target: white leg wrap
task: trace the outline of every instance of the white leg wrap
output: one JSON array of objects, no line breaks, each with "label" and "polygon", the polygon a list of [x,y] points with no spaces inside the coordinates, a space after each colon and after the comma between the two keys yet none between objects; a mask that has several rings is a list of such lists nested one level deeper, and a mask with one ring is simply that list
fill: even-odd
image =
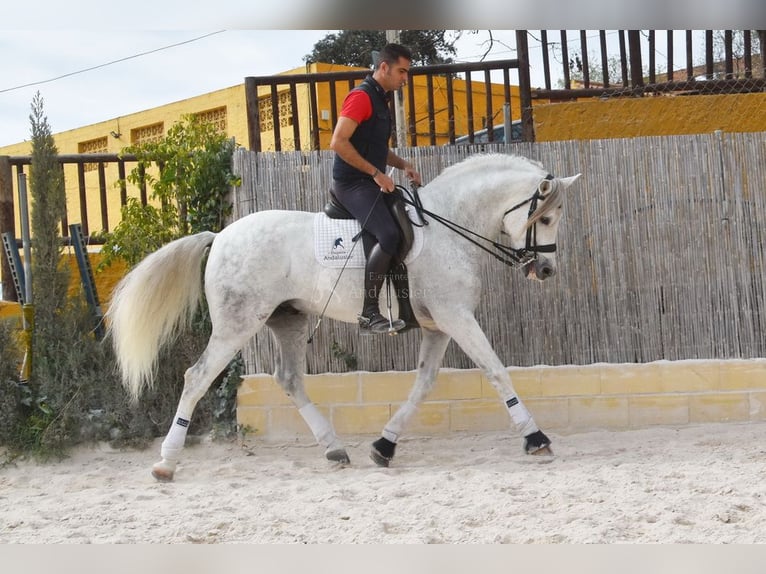
[{"label": "white leg wrap", "polygon": [[398,409],[394,416],[385,427],[382,433],[382,437],[394,443],[397,443],[402,431],[408,422],[417,410],[417,406],[408,400]]},{"label": "white leg wrap", "polygon": [[524,437],[539,430],[530,413],[517,396],[512,396],[505,399],[505,404],[508,410],[512,420],[520,434]]},{"label": "white leg wrap", "polygon": [[327,419],[317,408],[313,403],[308,403],[299,409],[299,412],[311,430],[317,441],[320,445],[326,448],[335,445],[337,446],[338,442],[333,428]]},{"label": "white leg wrap", "polygon": [[162,458],[173,462],[177,462],[183,449],[188,429],[189,420],[176,415],[174,422],[162,444],[161,451]]}]

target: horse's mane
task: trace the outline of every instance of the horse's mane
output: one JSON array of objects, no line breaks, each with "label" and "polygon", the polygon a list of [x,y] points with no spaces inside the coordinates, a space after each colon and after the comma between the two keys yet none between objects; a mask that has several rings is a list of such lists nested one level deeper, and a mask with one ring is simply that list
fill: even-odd
[{"label": "horse's mane", "polygon": [[540,162],[522,156],[496,153],[484,153],[482,154],[475,154],[468,157],[460,162],[446,168],[442,172],[436,179],[444,177],[453,177],[458,176],[465,172],[472,171],[485,171],[491,168],[514,169],[525,171],[537,171],[543,176],[547,173]]},{"label": "horse's mane", "polygon": [[[494,171],[512,170],[537,174],[542,180],[548,173],[541,163],[523,156],[497,153],[482,153],[472,155],[461,161],[446,168],[433,181],[465,177],[477,173],[485,174]],[[546,199],[528,220],[527,225],[531,225],[545,215],[562,206],[564,199],[559,182],[555,180],[552,183],[552,188],[546,195]]]}]

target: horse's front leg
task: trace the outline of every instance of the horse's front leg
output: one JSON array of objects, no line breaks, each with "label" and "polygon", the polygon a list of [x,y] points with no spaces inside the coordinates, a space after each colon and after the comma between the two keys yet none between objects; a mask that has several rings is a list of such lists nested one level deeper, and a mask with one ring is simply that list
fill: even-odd
[{"label": "horse's front leg", "polygon": [[524,450],[529,454],[552,454],[549,438],[538,428],[531,414],[527,409],[514,389],[508,371],[497,356],[472,313],[467,311],[460,313],[453,310],[442,320],[437,320],[440,327],[450,334],[455,341],[472,360],[480,367],[503,401],[513,423],[524,440]]},{"label": "horse's front leg", "polygon": [[406,402],[402,404],[385,426],[381,438],[373,443],[371,451],[371,459],[380,466],[387,467],[394,456],[396,444],[403,430],[416,412],[418,406],[427,396],[433,385],[449,341],[449,336],[442,332],[428,330],[422,329],[423,337],[420,348],[417,373],[415,382]]}]

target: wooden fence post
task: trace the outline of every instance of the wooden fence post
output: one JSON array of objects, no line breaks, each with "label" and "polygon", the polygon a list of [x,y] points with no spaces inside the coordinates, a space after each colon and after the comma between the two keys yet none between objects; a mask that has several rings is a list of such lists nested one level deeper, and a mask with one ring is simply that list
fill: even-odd
[{"label": "wooden fence post", "polygon": [[[516,41],[519,64],[518,72],[519,76],[519,92],[521,111],[522,139],[526,142],[534,142],[535,140],[532,106],[531,87],[529,64],[529,52],[527,34],[527,30],[516,30]],[[510,141],[510,133],[506,133],[506,142]]]},{"label": "wooden fence post", "polygon": [[[15,220],[13,194],[13,186],[11,164],[8,156],[0,156],[0,236],[6,232],[12,232],[15,239]],[[2,299],[8,301],[18,301],[18,297],[11,273],[10,266],[4,251],[0,255],[0,273],[2,276]]]}]

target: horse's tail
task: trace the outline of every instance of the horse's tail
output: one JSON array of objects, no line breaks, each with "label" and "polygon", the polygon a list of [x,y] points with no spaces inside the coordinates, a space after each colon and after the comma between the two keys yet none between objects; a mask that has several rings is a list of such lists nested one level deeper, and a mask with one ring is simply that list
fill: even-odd
[{"label": "horse's tail", "polygon": [[203,232],[173,241],[148,256],[132,269],[116,286],[106,317],[108,322],[108,334],[111,338],[122,377],[123,384],[133,400],[137,401],[144,388],[152,385],[160,348],[166,342],[176,336],[188,326],[202,298],[202,269],[205,252],[216,236],[211,232]]}]

